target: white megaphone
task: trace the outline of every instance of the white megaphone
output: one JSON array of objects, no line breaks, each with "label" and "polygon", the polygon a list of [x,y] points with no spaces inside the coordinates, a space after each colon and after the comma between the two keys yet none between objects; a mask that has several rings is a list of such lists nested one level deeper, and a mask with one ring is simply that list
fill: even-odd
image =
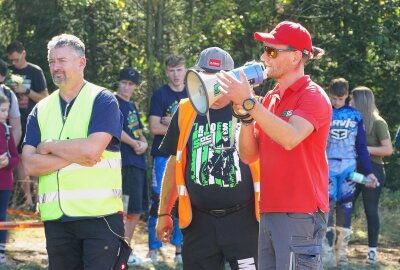
[{"label": "white megaphone", "polygon": [[[192,69],[189,69],[186,74],[185,79],[185,83],[189,98],[198,115],[206,115],[211,105],[222,96],[217,82],[217,78],[215,74],[206,73]],[[248,80],[251,85],[260,85],[267,76],[263,63],[253,62],[247,63],[243,66],[230,71],[229,73],[233,74],[238,80],[241,80],[240,75],[240,71],[242,68]]]}]

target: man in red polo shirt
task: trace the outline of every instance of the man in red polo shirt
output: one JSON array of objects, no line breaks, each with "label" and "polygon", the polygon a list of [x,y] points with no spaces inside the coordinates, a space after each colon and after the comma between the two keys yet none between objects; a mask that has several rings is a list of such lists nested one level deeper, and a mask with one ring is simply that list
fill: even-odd
[{"label": "man in red polo shirt", "polygon": [[[326,230],[326,214],[329,210],[328,201],[328,165],[325,151],[326,147],[332,111],[329,99],[323,89],[304,74],[304,67],[307,61],[324,53],[321,49],[313,47],[309,32],[301,24],[285,21],[279,24],[269,33],[258,32],[253,35],[255,39],[263,42],[264,50],[261,59],[265,64],[268,77],[276,79],[278,83],[275,88],[267,93],[262,103],[257,102],[247,81],[245,74],[241,71],[241,82],[229,74],[221,72],[217,77],[223,94],[231,99],[236,110],[243,109],[250,115],[240,132],[239,142],[240,158],[248,164],[260,157],[261,167],[260,231],[259,242],[259,269],[315,269],[322,269],[321,257],[322,239]],[[255,124],[249,123],[254,120]]]}]

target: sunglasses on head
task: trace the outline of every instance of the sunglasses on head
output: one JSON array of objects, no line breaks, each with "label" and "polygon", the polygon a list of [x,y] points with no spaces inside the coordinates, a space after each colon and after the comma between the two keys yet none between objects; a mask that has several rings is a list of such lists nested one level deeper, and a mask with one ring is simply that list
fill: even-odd
[{"label": "sunglasses on head", "polygon": [[270,47],[265,45],[264,48],[265,53],[266,53],[269,58],[276,58],[278,56],[278,52],[289,52],[296,51],[296,49],[292,48],[285,49],[281,49]]}]

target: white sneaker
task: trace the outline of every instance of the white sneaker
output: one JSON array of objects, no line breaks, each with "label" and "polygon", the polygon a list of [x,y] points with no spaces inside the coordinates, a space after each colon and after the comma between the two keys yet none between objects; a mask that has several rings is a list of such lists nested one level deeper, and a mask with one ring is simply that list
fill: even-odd
[{"label": "white sneaker", "polygon": [[378,261],[377,256],[377,252],[373,250],[370,250],[368,253],[367,259],[367,263],[372,264],[376,264]]},{"label": "white sneaker", "polygon": [[141,265],[150,264],[152,261],[148,258],[142,258],[138,255],[137,254],[132,252],[129,257],[127,264],[130,265]]},{"label": "white sneaker", "polygon": [[176,254],[178,255],[175,255],[174,261],[178,264],[182,264],[183,263],[182,259],[182,255],[180,254]]},{"label": "white sneaker", "polygon": [[4,253],[0,253],[0,265],[5,264],[7,261],[6,255]]},{"label": "white sneaker", "polygon": [[158,264],[158,250],[156,249],[152,250],[150,250],[147,257],[150,258],[151,262],[154,264]]}]

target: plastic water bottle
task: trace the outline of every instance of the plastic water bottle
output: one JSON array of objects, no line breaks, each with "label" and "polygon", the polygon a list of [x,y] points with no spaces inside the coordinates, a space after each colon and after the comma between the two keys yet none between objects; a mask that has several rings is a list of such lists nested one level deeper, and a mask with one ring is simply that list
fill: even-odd
[{"label": "plastic water bottle", "polygon": [[[366,176],[360,173],[356,172],[352,172],[349,177],[349,180],[356,182],[360,184],[366,184],[373,183],[373,180]],[[379,186],[379,182],[378,181],[377,186]]]}]

